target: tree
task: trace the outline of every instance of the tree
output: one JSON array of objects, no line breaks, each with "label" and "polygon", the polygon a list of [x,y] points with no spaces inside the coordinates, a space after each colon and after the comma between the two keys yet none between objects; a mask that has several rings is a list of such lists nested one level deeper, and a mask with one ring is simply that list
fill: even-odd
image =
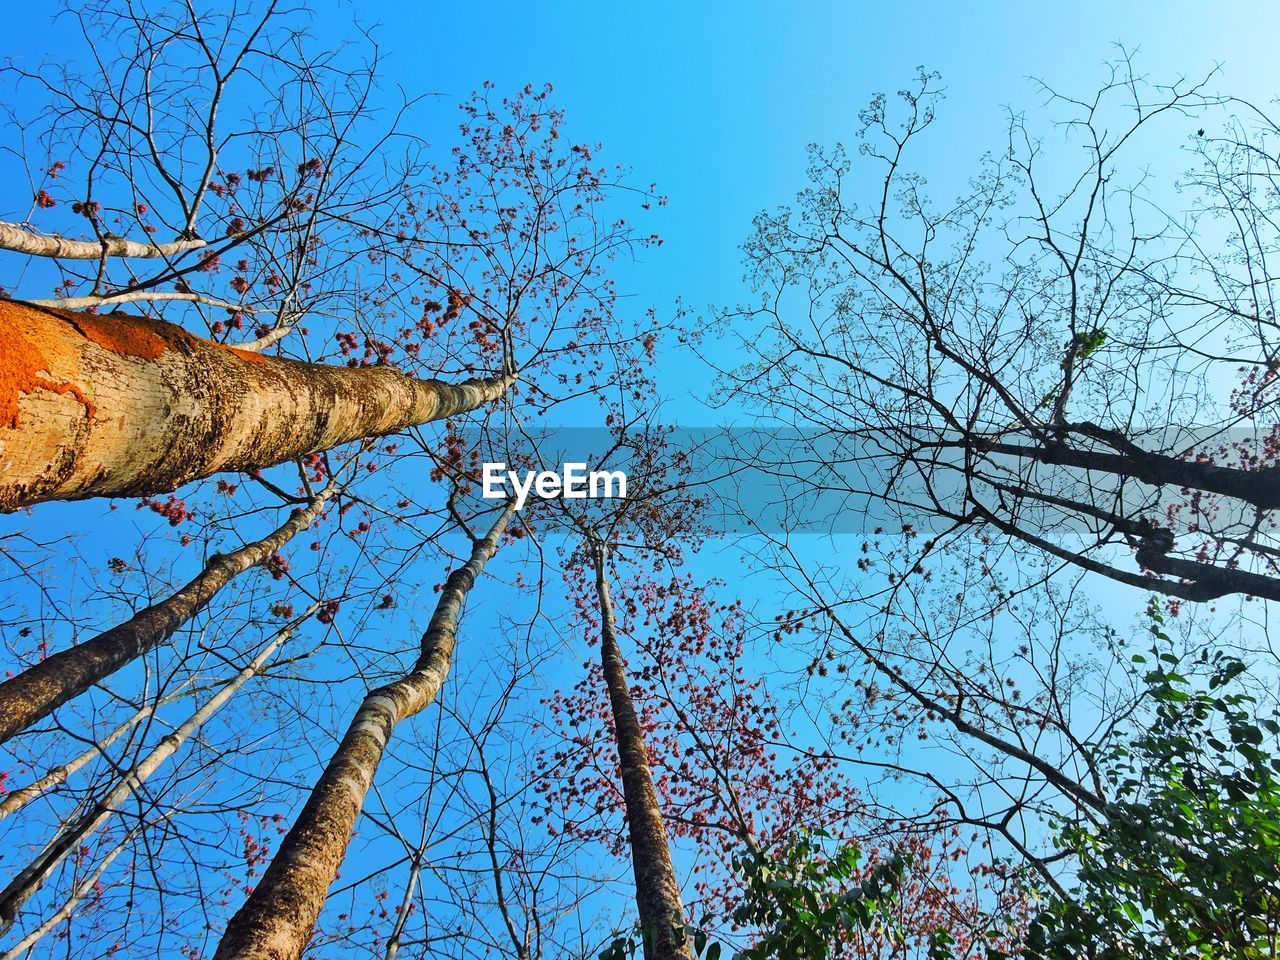
[{"label": "tree", "polygon": [[120,315],[77,314],[7,302],[0,305],[0,334],[8,345],[0,372],[5,392],[0,398],[0,439],[6,454],[0,509],[14,510],[47,500],[110,496],[151,496],[221,471],[258,471],[363,438],[381,436],[461,414],[500,399],[515,380],[512,373],[454,384],[413,379],[391,368],[348,369],[273,358],[199,339],[168,323]]},{"label": "tree", "polygon": [[54,710],[170,638],[178,629],[204,608],[234,577],[276,555],[294,537],[309,528],[338,488],[332,481],[300,507],[291,511],[288,519],[271,534],[225,555],[217,554],[208,561],[199,575],[171,596],[136,613],[132,618],[89,640],[54,654],[0,684],[0,744],[48,716]]},{"label": "tree", "polygon": [[[241,901],[253,894],[223,947],[232,952],[266,929],[290,928],[286,950],[344,951],[357,929],[375,946],[436,944],[434,916],[388,916],[386,843],[415,852],[415,876],[472,876],[469,852],[406,844],[402,828],[445,807],[462,822],[451,843],[509,844],[530,862],[492,865],[496,902],[463,901],[410,882],[406,910],[434,900],[485,942],[484,924],[516,915],[515,891],[532,892],[527,915],[542,924],[537,935],[511,937],[511,950],[567,941],[549,906],[594,889],[585,871],[572,883],[559,872],[576,845],[558,840],[523,847],[506,805],[527,783],[494,800],[497,761],[482,778],[402,734],[378,758],[394,779],[432,768],[441,800],[412,810],[400,779],[328,819],[342,783],[315,775],[329,763],[373,775],[361,740],[353,752],[327,740],[376,689],[413,687],[413,713],[436,698],[429,678],[406,676],[401,661],[423,629],[402,630],[416,605],[403,602],[448,552],[465,496],[456,481],[476,464],[460,438],[477,425],[516,444],[532,419],[637,380],[657,322],[619,317],[612,261],[654,242],[616,212],[617,196],[648,208],[662,200],[596,159],[598,146],[573,142],[546,89],[525,88],[504,99],[487,87],[463,104],[457,136],[438,126],[446,151],[429,150],[400,123],[415,103],[392,104],[375,92],[379,53],[371,39],[334,52],[316,48],[304,12],[270,5],[213,14],[170,3],[87,6],[64,20],[83,31],[86,52],[2,75],[24,95],[6,99],[34,185],[30,209],[0,226],[0,242],[23,279],[0,310],[15,351],[5,355],[5,509],[57,498],[138,496],[139,543],[81,557],[74,542],[21,533],[2,540],[6,575],[43,585],[50,607],[28,611],[25,594],[5,603],[1,639],[15,669],[3,693],[14,707],[5,769],[31,788],[3,798],[15,841],[1,852],[23,945],[72,934],[80,951],[206,954]],[[193,714],[178,705],[255,661],[261,630],[316,604],[314,643],[237,687],[236,708],[217,711],[176,743],[165,738]],[[325,897],[350,842],[380,866]],[[318,873],[299,876],[272,847],[315,845]],[[45,506],[45,517],[98,517],[128,504]],[[70,476],[53,478],[31,450],[60,454]],[[514,624],[491,647],[516,649]],[[154,494],[193,481],[166,500]]]},{"label": "tree", "polygon": [[[791,933],[824,944],[837,956],[873,956],[897,943],[925,950],[940,930],[966,955],[983,945],[991,906],[965,887],[965,880],[984,888],[986,864],[977,862],[968,878],[952,876],[951,865],[969,853],[955,826],[942,817],[884,816],[876,799],[860,795],[838,754],[807,742],[802,718],[789,716],[789,701],[776,698],[747,643],[751,620],[739,604],[715,602],[715,585],[700,585],[686,573],[655,581],[635,570],[619,602],[625,612],[620,628],[636,646],[627,666],[655,780],[664,797],[663,812],[673,842],[696,854],[697,898],[689,905],[696,935],[710,943],[768,952],[789,937],[778,916],[809,905],[819,886],[830,893],[833,906],[844,891],[885,872],[893,863],[914,865],[892,910],[875,914],[881,925],[814,925],[806,933],[792,927]],[[599,703],[597,665],[585,680],[550,701],[559,738],[544,762],[565,770],[543,786],[551,829],[588,838],[626,856],[614,818],[625,807],[613,769],[613,715]],[[801,873],[815,882],[808,894],[802,891]],[[795,869],[796,888],[780,885]],[[789,907],[773,903],[773,898],[795,897]]]},{"label": "tree", "polygon": [[[1275,129],[1265,113],[1192,85],[1153,87],[1122,59],[1096,96],[1078,99],[1049,93],[1068,152],[1061,160],[1021,114],[1011,118],[1009,143],[948,203],[938,202],[917,167],[916,152],[936,124],[937,77],[924,73],[895,110],[880,96],[861,115],[859,154],[812,148],[809,185],[792,207],[761,215],[745,251],[759,301],[719,317],[725,331],[750,321],[749,363],[723,374],[724,397],[753,403],[798,438],[783,458],[763,449],[747,463],[803,491],[810,515],[838,517],[853,534],[838,557],[774,535],[758,554],[792,592],[791,609],[777,617],[777,639],[804,661],[803,699],[831,725],[823,730],[832,754],[886,779],[918,782],[949,822],[978,830],[1045,900],[1064,906],[1084,896],[1094,914],[1059,911],[1041,934],[1063,937],[1063,957],[1122,935],[1128,898],[1146,923],[1156,888],[1197,887],[1194,865],[1163,862],[1168,837],[1129,833],[1119,808],[1137,797],[1108,754],[1118,731],[1144,714],[1152,692],[1118,667],[1117,614],[1091,610],[1096,575],[1158,595],[1181,623],[1187,652],[1257,645],[1246,619],[1227,620],[1212,602],[1227,597],[1279,599],[1274,537],[1277,422],[1273,290]],[[1132,883],[1132,890],[1071,887],[1096,855],[1104,884]],[[1162,183],[1182,186],[1191,211],[1178,215]],[[904,749],[915,741],[939,751],[937,766]],[[1123,862],[1145,865],[1124,877],[1109,872]],[[1239,887],[1238,874],[1217,872],[1223,887]]]},{"label": "tree", "polygon": [[[163,738],[146,757],[124,772],[117,784],[89,811],[78,821],[68,825],[0,894],[0,927],[7,931],[22,904],[40,888],[61,862],[114,815],[128,799],[142,790],[146,781],[192,737],[246,683],[258,674],[282,645],[292,638],[300,621],[295,621],[279,631],[248,664],[223,683],[217,693],[209,698],[169,735]],[[321,605],[314,604],[302,615],[303,622],[316,613]]]},{"label": "tree", "polygon": [[[86,52],[0,72],[15,149],[32,182],[0,181],[0,247],[19,280],[0,300],[0,510],[0,634],[11,668],[0,682],[1,919],[9,955],[54,948],[77,957],[510,957],[783,958],[1215,955],[1275,952],[1275,720],[1235,685],[1263,684],[1215,646],[1253,642],[1213,617],[1217,597],[1276,595],[1276,371],[1269,273],[1277,205],[1273,128],[1261,113],[1185,85],[1154,89],[1122,62],[1095,101],[1052,100],[1087,159],[1057,187],[1025,120],[954,206],[938,210],[906,159],[933,127],[934,78],[905,93],[903,127],[880,98],[864,114],[864,156],[881,171],[871,208],[855,207],[853,166],[840,151],[814,152],[813,184],[793,210],[762,216],[746,253],[760,303],[720,318],[757,361],[724,373],[726,392],[799,438],[723,471],[770,473],[846,518],[865,505],[866,536],[823,542],[774,535],[728,545],[764,587],[752,597],[699,574],[709,498],[663,419],[653,366],[670,323],[625,309],[613,264],[658,242],[623,215],[663,203],[571,132],[545,87],[500,94],[488,83],[440,123],[436,101],[396,100],[381,88],[373,36],[332,51],[317,47],[305,9],[236,4],[212,13],[167,0],[124,0],[67,12]],[[569,461],[557,423],[602,426],[590,466],[628,472],[625,499],[480,502],[481,463],[549,470]],[[1182,632],[1134,672],[1119,669],[1119,627],[1091,608],[1094,574],[1156,592]],[[1157,132],[1198,123],[1185,220],[1141,202],[1164,166]],[[1132,156],[1154,157],[1151,180],[1122,181]]]},{"label": "tree", "polygon": [[1240,659],[1220,651],[1184,658],[1175,653],[1157,604],[1151,606],[1153,643],[1149,653],[1133,653],[1132,668],[1146,689],[1147,708],[1095,749],[1114,794],[1101,823],[1069,818],[1058,825],[1057,839],[1073,853],[1077,872],[1066,896],[1051,892],[1028,927],[1026,955],[1033,958],[1104,957],[1250,958],[1274,955],[1280,932],[1280,895],[1273,881],[1280,876],[1280,761],[1273,749],[1280,725],[1274,711],[1261,710],[1239,680],[1249,669]]},{"label": "tree", "polygon": [[649,761],[648,745],[628,686],[607,573],[607,547],[601,541],[594,542],[595,589],[599,615],[601,670],[606,681],[624,800],[645,960],[667,960],[690,957],[691,939]]},{"label": "tree", "polygon": [[[652,399],[653,381],[634,371],[620,382],[620,398],[609,403],[605,418],[609,447],[596,453],[596,470],[618,465],[626,466],[627,496],[577,508],[568,498],[547,511],[551,522],[568,531],[571,538],[566,549],[566,584],[589,645],[600,644],[597,679],[602,680],[603,698],[598,686],[589,700],[606,717],[615,777],[608,784],[597,784],[595,802],[602,809],[608,795],[618,796],[626,825],[626,849],[631,863],[638,920],[636,925],[645,960],[692,960],[693,928],[686,913],[670,846],[662,798],[653,774],[648,731],[641,718],[629,684],[611,586],[612,552],[619,550],[662,558],[678,557],[684,543],[696,537],[696,497],[690,495],[682,481],[688,468],[678,452],[672,456],[667,443],[671,428],[658,424],[652,407],[633,411],[628,401]],[[635,940],[619,936],[601,954],[608,957],[634,948]],[[539,792],[555,794],[555,780],[538,783]],[[536,444],[524,459],[539,460],[541,452]],[[556,755],[554,767],[565,758]]]},{"label": "tree", "polygon": [[[766,334],[742,339],[753,361],[725,377],[729,393],[777,409],[783,425],[802,431],[794,462],[818,464],[803,476],[788,462],[763,465],[839,510],[856,510],[870,499],[912,526],[933,532],[930,547],[986,531],[1068,565],[1182,601],[1211,601],[1231,594],[1280,599],[1273,534],[1278,507],[1274,280],[1267,266],[1277,240],[1272,217],[1276,193],[1275,126],[1265,113],[1204,92],[1204,85],[1151,86],[1123,59],[1093,98],[1049,97],[1064,114],[1065,145],[1083,152],[1084,162],[1063,171],[1021,114],[1012,117],[1007,148],[987,159],[955,202],[932,199],[911,160],[933,123],[940,94],[931,73],[900,94],[900,118],[881,95],[861,115],[859,165],[843,149],[812,148],[809,185],[793,207],[760,216],[745,251],[759,302],[724,316]],[[1184,218],[1165,208],[1163,167],[1147,172],[1142,152],[1166,127],[1197,132],[1183,139],[1200,167],[1185,181],[1194,206]],[[876,185],[862,204],[851,194],[868,181]]]},{"label": "tree", "polygon": [[383,751],[397,724],[432,704],[449,670],[464,600],[494,554],[516,510],[513,501],[501,508],[485,536],[474,538],[469,560],[448,575],[429,625],[421,640],[418,660],[402,678],[370,692],[357,711],[344,738],[254,892],[230,922],[215,955],[220,958],[247,957],[301,957],[343,856]]},{"label": "tree", "polygon": [[900,897],[908,858],[897,855],[878,865],[868,874],[860,871],[860,851],[850,844],[830,852],[822,846],[825,834],[818,832],[801,837],[778,855],[768,857],[753,851],[741,859],[746,894],[734,917],[762,929],[760,941],[738,954],[745,960],[778,960],[787,957],[821,960],[840,954],[843,942],[864,930],[879,938],[897,939],[890,908]]}]

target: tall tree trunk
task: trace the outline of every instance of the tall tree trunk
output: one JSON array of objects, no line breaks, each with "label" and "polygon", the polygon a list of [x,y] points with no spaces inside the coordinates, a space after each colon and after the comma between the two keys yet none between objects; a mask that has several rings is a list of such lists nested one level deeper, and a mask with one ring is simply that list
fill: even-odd
[{"label": "tall tree trunk", "polygon": [[268,536],[224,555],[218,553],[210,557],[200,574],[168,598],[142,610],[128,620],[91,639],[49,657],[0,684],[0,744],[44,718],[65,703],[164,642],[208,604],[220,589],[241,573],[264,561],[299,533],[309,528],[337,488],[333,481],[301,508],[293,510],[288,520]]},{"label": "tall tree trunk", "polygon": [[623,660],[616,634],[616,623],[605,567],[607,554],[603,543],[596,542],[596,587],[601,616],[601,661],[610,700],[621,771],[645,960],[690,960],[689,933],[647,752],[644,736],[627,683]]},{"label": "tall tree trunk", "polygon": [[344,736],[277,853],[251,895],[229,923],[213,960],[296,960],[301,957],[341,863],[387,743],[398,723],[428,707],[435,699],[449,670],[463,603],[491,556],[516,509],[512,501],[505,507],[484,538],[475,542],[468,562],[448,576],[435,611],[420,643],[420,654],[412,670],[398,680],[370,692],[361,703]]},{"label": "tall tree trunk", "polygon": [[281,629],[257,655],[171,733],[167,735],[142,759],[135,763],[91,810],[77,821],[64,827],[0,894],[0,935],[8,931],[24,903],[39,890],[59,865],[117,812],[129,798],[137,794],[148,779],[217,713],[243,685],[256,675],[282,645],[293,636],[299,625],[319,609],[316,603],[297,620]]},{"label": "tall tree trunk", "polygon": [[476,408],[501,397],[514,380],[514,374],[457,383],[413,379],[389,367],[351,368],[298,362],[216,344],[161,321],[114,314],[100,316],[0,300],[0,511],[11,511],[47,500],[151,495],[221,471],[258,470],[360,438],[390,433]]},{"label": "tall tree trunk", "polygon": [[1265,511],[1280,509],[1280,467],[1271,466],[1255,469],[1223,465],[1146,451],[1116,431],[1098,429],[1087,432],[1082,426],[1074,425],[1076,433],[1083,433],[1093,439],[1098,435],[1124,450],[1120,453],[1076,448],[1061,442],[1035,445],[990,441],[981,435],[939,445],[949,447],[975,447],[985,452],[1114,475],[1123,478],[1131,477],[1153,486],[1184,487],[1237,499]]}]

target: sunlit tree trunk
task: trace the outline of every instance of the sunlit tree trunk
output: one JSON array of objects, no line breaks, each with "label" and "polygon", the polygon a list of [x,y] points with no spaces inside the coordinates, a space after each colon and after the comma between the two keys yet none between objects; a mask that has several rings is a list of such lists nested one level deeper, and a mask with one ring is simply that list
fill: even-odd
[{"label": "sunlit tree trunk", "polygon": [[391,433],[476,408],[502,397],[515,375],[453,383],[413,379],[390,367],[352,368],[299,362],[228,347],[191,335],[175,325],[131,316],[78,313],[0,300],[0,511],[10,511],[48,500],[151,495],[221,471],[258,470],[360,438]]},{"label": "sunlit tree trunk", "polygon": [[15,223],[0,222],[0,249],[31,255],[58,259],[99,260],[105,258],[159,258],[174,257],[206,246],[206,241],[198,239],[183,239],[162,243],[133,241],[118,237],[108,237],[102,240],[77,240],[35,233]]},{"label": "sunlit tree trunk", "polygon": [[0,744],[52,713],[57,708],[167,640],[211,601],[218,592],[238,575],[269,558],[296,535],[310,527],[336,489],[333,482],[302,507],[291,512],[290,517],[271,534],[227,554],[214,554],[197,576],[171,596],[134,614],[130,619],[89,640],[51,656],[0,684]]},{"label": "sunlit tree trunk", "polygon": [[40,889],[60,864],[111,818],[132,797],[139,793],[148,779],[213,717],[241,687],[256,675],[283,644],[293,636],[301,622],[313,614],[319,605],[315,603],[301,618],[280,630],[252,661],[232,677],[211,697],[124,774],[120,779],[85,816],[63,828],[0,894],[0,933],[6,932],[13,923],[21,906]]},{"label": "sunlit tree trunk", "polygon": [[431,620],[421,640],[420,654],[411,672],[367,694],[312,793],[254,891],[229,923],[213,960],[296,960],[301,957],[340,865],[388,741],[397,724],[433,703],[449,670],[463,603],[497,546],[516,508],[509,502],[483,539],[477,540],[467,562],[448,576]]},{"label": "sunlit tree trunk", "polygon": [[636,889],[636,899],[646,960],[688,960],[691,956],[685,915],[649,761],[645,739],[627,683],[624,664],[616,634],[616,621],[605,568],[607,554],[602,544],[596,544],[596,587],[601,617],[601,661],[610,701],[619,756]]}]

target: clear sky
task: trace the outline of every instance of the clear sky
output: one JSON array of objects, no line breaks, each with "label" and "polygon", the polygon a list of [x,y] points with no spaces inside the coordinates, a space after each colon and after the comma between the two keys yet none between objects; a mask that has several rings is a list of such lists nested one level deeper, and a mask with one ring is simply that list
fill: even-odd
[{"label": "clear sky", "polygon": [[[1220,89],[1261,102],[1280,96],[1276,51],[1280,38],[1280,9],[1264,0],[1231,3],[1127,2],[1017,3],[687,2],[622,4],[396,2],[357,7],[360,17],[383,26],[389,80],[413,92],[432,90],[458,97],[489,78],[501,89],[550,80],[577,136],[604,143],[608,158],[630,164],[641,182],[655,181],[672,202],[656,224],[666,241],[634,276],[631,291],[641,304],[666,305],[680,295],[692,306],[735,301],[742,294],[737,251],[757,210],[786,201],[803,183],[806,144],[851,137],[857,112],[876,91],[893,92],[909,83],[918,65],[941,72],[948,96],[938,124],[961,176],[967,174],[982,151],[1000,148],[1006,108],[1033,111],[1042,99],[1028,78],[1037,77],[1066,92],[1089,93],[1118,42],[1141,53],[1137,64],[1157,81],[1201,75],[1221,63]],[[668,392],[675,397],[679,378],[668,377]]]},{"label": "clear sky", "polygon": [[[1178,2],[975,3],[701,2],[597,3],[315,2],[315,31],[324,43],[340,44],[353,16],[372,28],[386,56],[382,83],[390,104],[397,86],[409,95],[439,94],[416,115],[424,138],[448,140],[456,120],[455,104],[487,79],[501,92],[551,81],[573,138],[604,144],[600,159],[629,165],[642,185],[654,181],[671,202],[651,221],[666,243],[623,272],[620,285],[637,317],[649,306],[668,312],[679,297],[696,310],[745,298],[738,250],[757,211],[785,202],[804,184],[805,146],[851,137],[859,110],[874,93],[907,86],[919,66],[940,71],[948,95],[933,136],[938,183],[970,174],[983,151],[1000,149],[1007,109],[1034,112],[1044,98],[1029,78],[1037,77],[1066,92],[1089,93],[1102,75],[1101,62],[1116,55],[1116,42],[1137,53],[1137,66],[1158,82],[1201,76],[1221,64],[1214,88],[1262,103],[1280,97],[1280,12],[1267,0],[1218,4]],[[39,522],[44,531],[94,529],[89,541],[104,555],[110,543],[133,543],[141,516],[129,507],[112,516],[100,504],[43,505],[32,518],[0,519],[0,533]],[[708,373],[691,355],[669,347],[659,372],[670,415],[691,426],[715,423],[717,414],[700,406]],[[6,4],[6,36],[0,52],[33,60],[57,56],[62,25],[50,25],[51,4]],[[476,633],[499,622],[501,613],[479,605],[467,629]],[[748,600],[759,599],[759,587],[734,585]]]}]

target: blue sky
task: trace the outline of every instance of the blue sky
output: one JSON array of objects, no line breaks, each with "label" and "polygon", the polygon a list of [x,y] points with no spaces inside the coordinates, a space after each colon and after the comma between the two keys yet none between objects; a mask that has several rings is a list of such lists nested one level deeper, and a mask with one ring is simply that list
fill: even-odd
[{"label": "blue sky", "polygon": [[[858,111],[874,93],[906,86],[919,65],[941,72],[948,95],[933,143],[944,143],[960,177],[968,174],[982,152],[1000,147],[1006,108],[1033,111],[1041,101],[1030,76],[1072,93],[1089,92],[1118,42],[1140,52],[1139,66],[1157,80],[1196,76],[1222,64],[1220,88],[1263,103],[1280,95],[1274,48],[1280,40],[1280,14],[1270,2],[1208,3],[1087,3],[660,2],[635,4],[389,3],[357,8],[368,22],[382,24],[389,80],[411,91],[435,90],[455,98],[491,79],[501,89],[550,80],[578,135],[604,143],[608,158],[634,166],[639,182],[656,181],[672,203],[656,222],[666,244],[649,255],[630,287],[639,304],[667,305],[680,295],[692,306],[736,301],[742,294],[737,250],[756,211],[786,201],[803,183],[806,144],[850,137]],[[668,393],[676,400],[685,364],[668,357]]]},{"label": "blue sky", "polygon": [[[604,143],[603,159],[632,166],[638,183],[655,182],[671,203],[652,219],[665,244],[622,272],[621,286],[636,317],[649,305],[668,312],[678,297],[695,309],[744,298],[738,249],[757,210],[784,202],[804,184],[805,146],[850,137],[857,112],[874,93],[907,86],[919,66],[941,71],[948,97],[930,141],[938,152],[928,158],[934,183],[945,192],[962,183],[984,151],[1000,147],[1007,107],[1034,112],[1043,99],[1028,78],[1036,76],[1069,93],[1092,91],[1117,41],[1138,52],[1138,66],[1158,81],[1203,74],[1222,64],[1215,87],[1262,103],[1280,95],[1276,54],[1280,20],[1271,3],[1090,3],[1070,4],[988,3],[983,4],[725,3],[441,3],[317,4],[315,30],[324,43],[339,43],[354,13],[372,28],[387,57],[382,79],[389,103],[397,86],[408,94],[439,93],[417,115],[426,139],[449,140],[457,102],[487,79],[501,92],[551,81],[574,138]],[[152,517],[125,506],[113,516],[94,503],[42,507],[35,515],[43,531],[92,529],[92,558],[121,542],[131,547]],[[714,423],[719,416],[698,403],[707,386],[707,371],[689,352],[667,348],[659,372],[670,416],[688,426]],[[48,27],[50,8],[37,2],[8,9],[6,52],[56,56],[64,24]],[[478,632],[501,622],[500,600],[476,604],[468,628]],[[397,610],[394,626],[406,635],[426,618],[429,594],[418,609]],[[723,554],[735,545],[723,543],[695,566],[723,576]],[[772,603],[760,580],[734,586],[749,602]],[[0,519],[0,532],[34,525],[30,518]],[[346,713],[340,695],[332,692],[334,717]],[[467,656],[480,663],[485,652],[479,647]],[[432,583],[435,567],[420,577]]]}]

